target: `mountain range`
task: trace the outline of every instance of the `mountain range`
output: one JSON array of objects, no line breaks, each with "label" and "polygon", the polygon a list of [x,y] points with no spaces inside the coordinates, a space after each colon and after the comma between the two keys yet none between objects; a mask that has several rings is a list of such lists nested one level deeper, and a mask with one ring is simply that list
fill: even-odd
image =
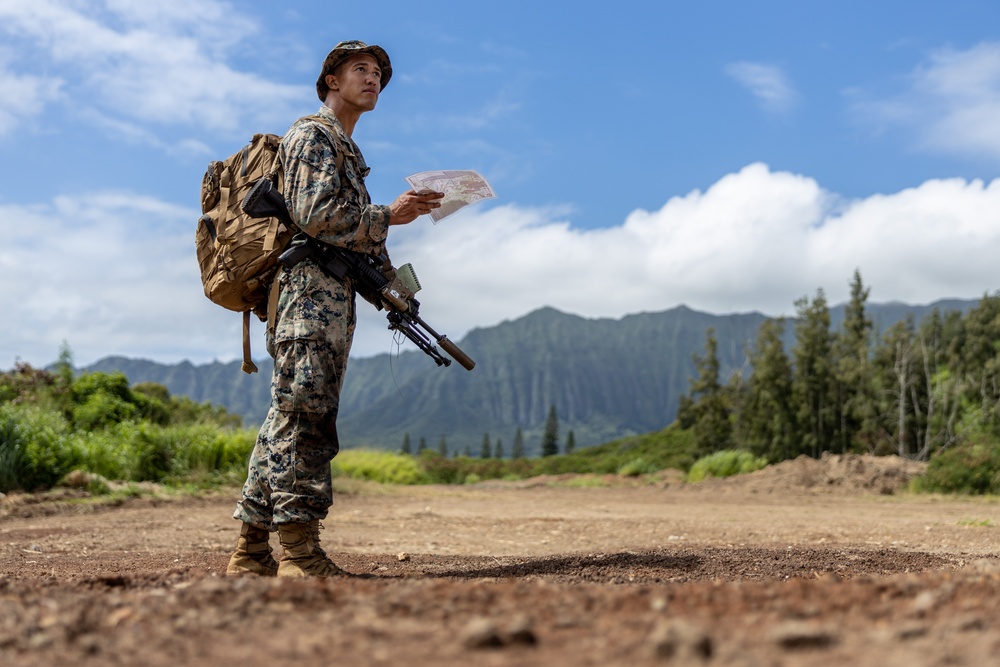
[{"label": "mountain range", "polygon": [[[578,447],[661,429],[674,420],[680,397],[687,394],[694,371],[693,355],[704,353],[707,329],[714,328],[723,378],[746,364],[746,352],[766,316],[759,313],[712,315],[681,306],[666,311],[631,315],[618,319],[586,319],[547,307],[491,327],[472,330],[457,344],[478,364],[470,373],[457,364],[440,368],[417,349],[350,360],[341,400],[338,427],[342,447],[364,446],[396,450],[408,434],[415,449],[421,438],[435,450],[443,437],[449,450],[479,452],[485,434],[494,444],[499,439],[509,454],[517,428],[521,428],[527,454],[537,454],[548,411],[555,406],[561,443],[571,429]],[[132,383],[155,382],[165,385],[171,393],[224,406],[253,427],[261,422],[269,407],[270,358],[258,360],[259,374],[243,374],[239,361],[194,365],[188,362],[169,365],[141,359],[107,357],[81,370],[124,373]],[[879,331],[910,315],[918,322],[933,310],[966,312],[979,300],[943,300],[922,307],[896,303],[865,305]],[[833,329],[843,321],[844,306],[830,308]],[[786,350],[791,350],[794,332],[786,326]]]}]

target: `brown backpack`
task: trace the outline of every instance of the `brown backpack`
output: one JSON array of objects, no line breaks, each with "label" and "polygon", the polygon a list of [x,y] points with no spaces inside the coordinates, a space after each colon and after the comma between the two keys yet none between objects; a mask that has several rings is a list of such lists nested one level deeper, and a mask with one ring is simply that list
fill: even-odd
[{"label": "brown backpack", "polygon": [[283,175],[276,158],[281,137],[271,134],[256,134],[243,149],[222,161],[214,161],[209,164],[201,186],[202,215],[198,222],[196,234],[196,248],[205,295],[213,302],[227,309],[243,313],[243,370],[248,373],[256,372],[257,368],[250,356],[250,314],[254,311],[262,321],[266,321],[270,285],[278,269],[277,260],[294,233],[276,218],[250,218],[242,211],[241,204],[251,186],[262,177],[270,177],[280,192]]},{"label": "brown backpack", "polygon": [[[283,188],[283,171],[276,157],[282,137],[272,134],[256,134],[244,148],[222,161],[214,161],[209,164],[201,185],[201,201],[203,214],[199,220],[196,233],[196,247],[204,291],[211,301],[228,309],[243,313],[243,372],[252,373],[258,370],[250,356],[250,314],[255,313],[261,321],[273,321],[277,304],[276,275],[279,269],[278,257],[288,245],[296,230],[291,230],[276,218],[251,218],[242,210],[242,203],[253,184],[263,177],[269,177],[279,193]],[[308,120],[320,122],[332,130],[334,125],[320,114],[300,118],[295,124]],[[343,162],[342,150],[337,150],[337,170],[341,170]]]}]

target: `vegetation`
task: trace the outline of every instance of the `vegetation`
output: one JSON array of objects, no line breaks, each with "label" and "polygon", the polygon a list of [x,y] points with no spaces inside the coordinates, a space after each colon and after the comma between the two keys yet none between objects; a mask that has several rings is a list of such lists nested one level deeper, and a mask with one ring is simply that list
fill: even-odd
[{"label": "vegetation", "polygon": [[747,473],[762,469],[767,466],[767,459],[763,457],[757,457],[745,451],[735,450],[723,450],[699,459],[690,469],[687,476],[688,482],[697,482],[709,477],[727,477],[739,474]]},{"label": "vegetation", "polygon": [[[785,321],[765,320],[747,354],[746,373],[735,373],[727,382],[720,378],[713,331],[708,332],[704,357],[695,356],[696,375],[677,415],[681,424],[695,432],[699,454],[709,454],[736,446],[773,463],[805,454],[817,458],[822,452],[888,454],[926,461],[957,447],[965,453],[964,443],[977,441],[978,451],[1000,441],[1000,294],[986,296],[966,314],[933,312],[922,322],[900,320],[878,337],[865,309],[869,290],[855,271],[843,324],[836,330],[831,329],[829,308],[821,289],[814,298],[797,300],[793,346],[785,350]],[[971,454],[955,453],[950,456],[968,460]]]},{"label": "vegetation", "polygon": [[983,494],[1000,495],[1000,443],[978,441],[965,443],[941,452],[931,458],[925,475],[915,481],[914,486],[917,491],[948,493]]},{"label": "vegetation", "polygon": [[65,362],[52,373],[22,364],[0,376],[0,493],[14,490],[35,491],[52,487],[70,471],[81,470],[115,481],[188,483],[208,479],[236,479],[245,474],[246,462],[254,443],[256,433],[240,428],[240,419],[210,404],[196,404],[186,398],[172,396],[160,385],[139,385],[130,388],[123,374],[88,373],[75,378]]},{"label": "vegetation", "polygon": [[417,483],[461,484],[496,479],[514,480],[546,475],[578,473],[636,475],[650,473],[669,468],[687,470],[695,460],[694,441],[691,433],[673,425],[659,432],[630,437],[598,446],[579,449],[572,453],[534,458],[514,458],[510,459],[461,456],[449,458],[435,451],[425,450],[419,456],[357,449],[342,451],[335,459],[333,465],[335,474],[358,479],[408,484]]},{"label": "vegetation", "polygon": [[775,462],[803,455],[818,457],[822,452],[888,454],[928,462],[928,472],[913,485],[916,490],[988,494],[1000,494],[1000,294],[986,295],[968,313],[933,311],[918,323],[912,317],[895,322],[879,336],[865,308],[869,290],[855,271],[843,322],[838,330],[831,329],[830,312],[821,289],[814,298],[797,300],[792,350],[785,350],[785,321],[765,320],[747,356],[746,373],[735,373],[725,385],[720,381],[713,331],[708,332],[704,357],[695,356],[696,377],[691,381],[689,394],[682,399],[677,420],[694,432],[699,454],[717,452],[734,443],[751,455]]},{"label": "vegetation", "polygon": [[427,476],[418,463],[419,459],[409,455],[367,450],[348,450],[340,453],[334,460],[333,471],[335,475],[342,475],[348,478],[395,484],[418,484],[427,482]]},{"label": "vegetation", "polygon": [[543,457],[553,456],[558,454],[558,434],[559,428],[555,405],[550,405],[543,432],[541,451]]},{"label": "vegetation", "polygon": [[[703,354],[692,355],[693,376],[674,423],[661,431],[618,439],[599,446],[577,448],[572,428],[560,453],[558,416],[550,402],[538,457],[526,454],[524,431],[518,426],[507,459],[502,442],[485,432],[473,457],[474,439],[449,448],[444,433],[433,450],[421,435],[415,448],[407,432],[399,453],[345,449],[333,464],[335,475],[395,484],[458,483],[572,473],[636,476],[671,468],[687,472],[689,481],[742,473],[802,455],[819,457],[823,452],[889,454],[929,462],[928,473],[915,484],[917,490],[1000,494],[1000,295],[987,295],[969,312],[932,313],[921,322],[903,319],[879,334],[865,307],[869,291],[856,271],[842,324],[834,330],[824,292],[797,301],[795,321],[763,320],[740,371],[723,378],[716,332],[708,326]],[[171,395],[163,385],[148,382],[130,387],[124,373],[74,373],[68,347],[50,372],[22,364],[0,375],[0,491],[48,489],[74,469],[122,482],[152,481],[173,484],[241,482],[256,433],[242,428],[240,418],[219,407]]]},{"label": "vegetation", "polygon": [[[243,482],[256,431],[241,428],[240,419],[217,407],[170,395],[164,386],[150,382],[130,387],[122,373],[88,373],[74,377],[69,359],[54,371],[39,370],[23,364],[0,375],[0,493],[14,490],[35,491],[50,488],[71,471],[82,471],[104,479],[125,482],[158,482],[181,485]],[[393,484],[468,483],[491,479],[520,479],[534,476],[579,473],[639,475],[669,468],[687,469],[696,457],[691,433],[675,425],[659,432],[630,437],[598,446],[535,458],[524,457],[523,438],[518,430],[510,460],[505,458],[499,438],[493,448],[489,435],[484,433],[479,455],[448,456],[448,448],[443,435],[436,450],[429,449],[421,436],[416,454],[358,450],[345,450],[333,461],[334,475]],[[558,426],[554,409],[550,411],[550,439],[556,441]],[[412,448],[407,435],[402,450]]]}]

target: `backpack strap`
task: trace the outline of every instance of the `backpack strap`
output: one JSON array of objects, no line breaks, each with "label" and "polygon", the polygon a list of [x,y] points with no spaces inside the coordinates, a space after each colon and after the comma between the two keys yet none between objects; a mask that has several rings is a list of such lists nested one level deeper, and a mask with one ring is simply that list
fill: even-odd
[{"label": "backpack strap", "polygon": [[241,368],[244,373],[251,374],[257,372],[258,368],[251,359],[250,332],[250,316],[252,311],[248,310],[243,312],[243,362]]},{"label": "backpack strap", "polygon": [[[252,311],[248,310],[243,312],[243,355],[242,370],[249,374],[258,372],[258,368],[252,360],[250,338],[250,316]],[[278,275],[275,275],[272,280],[267,303],[267,327],[268,335],[274,335],[280,291]],[[265,250],[273,249],[279,228],[276,218],[268,229],[265,241]],[[230,189],[229,184],[228,171],[224,171],[221,186],[222,206],[221,210],[227,210]],[[298,122],[305,120],[317,121],[334,132],[334,125],[320,114],[316,114],[302,118]],[[334,146],[336,150],[336,167],[339,174],[343,169],[344,155],[334,135]],[[271,173],[264,175],[277,183],[282,176],[283,167],[277,159]],[[247,169],[247,158],[244,154],[243,161],[243,170]]]},{"label": "backpack strap", "polygon": [[267,307],[267,328],[268,334],[273,336],[276,326],[275,321],[276,321],[278,302],[280,291],[278,275],[274,276],[269,292]]},{"label": "backpack strap", "polygon": [[[251,310],[243,311],[243,359],[241,370],[248,374],[258,372],[258,368],[252,359],[251,353],[250,320]],[[267,305],[267,329],[268,335],[273,336],[275,329],[275,322],[277,314],[278,299],[280,292],[278,276],[275,275],[269,289]]]},{"label": "backpack strap", "polygon": [[221,235],[226,239],[226,234],[232,229],[227,229],[225,224],[230,198],[231,187],[230,173],[228,169],[223,169],[220,180],[220,203],[219,207],[220,215],[220,229],[216,229],[217,235]]},{"label": "backpack strap", "polygon": [[300,118],[296,124],[306,121],[314,121],[328,129],[332,137],[336,154],[335,158],[338,175],[343,170],[344,156],[343,151],[338,140],[335,125],[328,119],[321,114],[314,114]]}]

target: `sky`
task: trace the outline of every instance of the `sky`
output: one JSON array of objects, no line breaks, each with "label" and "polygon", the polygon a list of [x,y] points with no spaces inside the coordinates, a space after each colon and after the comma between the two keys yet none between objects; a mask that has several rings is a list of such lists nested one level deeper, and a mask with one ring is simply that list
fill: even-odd
[{"label": "sky", "polygon": [[[547,306],[588,318],[609,318],[686,306],[710,313],[795,314],[795,300],[823,293],[831,305],[847,301],[852,274],[859,270],[873,302],[931,303],[943,298],[977,298],[1000,289],[1000,8],[995,0],[784,1],[618,2],[608,5],[508,1],[502,3],[171,0],[0,0],[0,315],[0,368],[53,363],[66,343],[80,367],[110,355],[200,364],[239,358],[241,316],[210,303],[203,295],[193,245],[202,176],[209,162],[235,153],[257,132],[283,134],[296,119],[319,109],[314,86],[324,56],[339,40],[360,39],[387,49],[394,72],[375,109],[361,118],[353,135],[372,170],[366,182],[374,202],[387,204],[406,189],[405,176],[431,169],[474,169],[487,178],[498,194],[434,225],[427,216],[391,230],[388,247],[396,265],[411,262],[421,282],[421,316],[451,340]],[[368,356],[397,350],[382,315],[361,301],[353,355]],[[254,323],[255,357],[265,356],[261,323]]]}]

